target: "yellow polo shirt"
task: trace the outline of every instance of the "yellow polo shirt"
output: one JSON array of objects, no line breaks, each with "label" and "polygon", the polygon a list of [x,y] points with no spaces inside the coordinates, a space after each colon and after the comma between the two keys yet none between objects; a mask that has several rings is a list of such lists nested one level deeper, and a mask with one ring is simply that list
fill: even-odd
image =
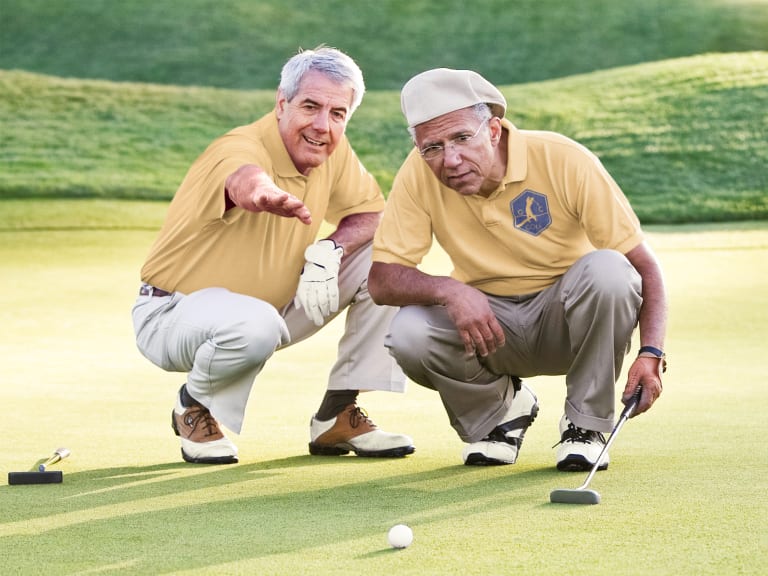
[{"label": "yellow polo shirt", "polygon": [[[207,287],[220,287],[262,299],[280,308],[293,298],[304,261],[303,253],[306,247],[315,241],[323,219],[335,226],[350,213],[379,212],[384,208],[384,198],[374,178],[362,165],[345,136],[327,160],[304,176],[297,171],[280,137],[275,113],[271,112],[252,124],[237,128],[213,142],[193,164],[171,202],[164,224],[141,271],[141,280],[164,290],[188,293]],[[255,164],[264,169],[280,188],[294,195],[304,202],[312,214],[312,225],[305,225],[295,218],[282,217],[267,213],[254,213],[235,207],[225,212],[225,179],[244,164]]]},{"label": "yellow polo shirt", "polygon": [[594,154],[572,140],[552,132],[518,130],[506,118],[502,122],[508,142],[508,157],[506,174],[500,186],[487,198],[478,195],[464,196],[441,184],[414,148],[396,175],[383,217],[374,239],[373,260],[416,267],[430,248],[433,236],[450,257],[454,268],[452,277],[490,294],[506,296],[537,292],[553,284],[580,257],[593,250],[606,248],[625,253],[641,243],[644,238],[638,220],[625,196]]}]

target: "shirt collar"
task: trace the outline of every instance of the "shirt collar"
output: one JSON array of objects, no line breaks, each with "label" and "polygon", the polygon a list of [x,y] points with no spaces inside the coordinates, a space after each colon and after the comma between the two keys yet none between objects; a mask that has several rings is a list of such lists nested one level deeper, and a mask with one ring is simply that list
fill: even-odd
[{"label": "shirt collar", "polygon": [[527,144],[524,136],[508,119],[502,118],[502,127],[507,130],[508,135],[507,140],[507,166],[505,175],[502,184],[504,186],[510,183],[523,181],[527,175]]}]

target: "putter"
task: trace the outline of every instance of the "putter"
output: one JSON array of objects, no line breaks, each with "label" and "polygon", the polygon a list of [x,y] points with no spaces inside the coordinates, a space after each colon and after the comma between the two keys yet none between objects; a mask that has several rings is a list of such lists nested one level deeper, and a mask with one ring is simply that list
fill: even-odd
[{"label": "putter", "polygon": [[601,451],[587,478],[581,486],[575,489],[559,489],[553,490],[550,494],[550,502],[555,503],[578,504],[599,504],[601,499],[598,492],[587,488],[597,471],[605,453],[606,453],[612,444],[617,434],[635,410],[639,401],[641,390],[639,386],[623,410],[617,423],[612,431],[609,439]]},{"label": "putter", "polygon": [[36,470],[23,472],[8,472],[8,484],[13,485],[36,484],[49,484],[62,483],[63,479],[63,472],[58,470],[52,471],[45,470],[47,467],[69,456],[71,452],[66,448],[59,448],[47,459],[36,466]]}]

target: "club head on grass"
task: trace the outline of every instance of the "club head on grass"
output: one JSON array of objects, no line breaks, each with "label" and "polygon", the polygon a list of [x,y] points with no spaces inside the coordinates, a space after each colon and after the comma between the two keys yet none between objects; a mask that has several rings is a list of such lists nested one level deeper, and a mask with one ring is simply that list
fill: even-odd
[{"label": "club head on grass", "polygon": [[550,502],[553,503],[580,504],[600,504],[600,496],[598,492],[590,489],[555,489],[550,494]]}]

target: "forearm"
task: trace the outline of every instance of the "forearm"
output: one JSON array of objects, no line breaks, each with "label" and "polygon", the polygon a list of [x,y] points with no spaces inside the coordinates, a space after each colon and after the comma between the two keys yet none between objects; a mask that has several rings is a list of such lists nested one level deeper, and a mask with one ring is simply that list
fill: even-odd
[{"label": "forearm", "polygon": [[254,197],[267,188],[274,185],[264,170],[258,166],[254,165],[244,165],[228,176],[225,182],[225,193],[229,204],[252,211],[258,211],[254,204]]},{"label": "forearm", "polygon": [[662,271],[654,255],[644,244],[627,254],[627,255],[633,265],[641,276],[642,280],[642,292],[643,302],[639,315],[640,346],[652,346],[659,349],[664,349],[668,310],[668,301]]},{"label": "forearm", "polygon": [[372,240],[379,222],[381,216],[381,212],[368,212],[364,213],[352,214],[342,219],[337,228],[328,238],[333,240],[335,243],[343,248],[345,254],[350,254]]},{"label": "forearm", "polygon": [[455,326],[463,343],[467,354],[484,357],[494,352],[505,344],[505,334],[489,305],[487,296],[480,291],[450,277],[428,275],[415,268],[394,264],[374,262],[369,273],[368,291],[376,304],[396,306],[419,305],[425,306],[436,305],[445,306],[448,315]]},{"label": "forearm", "polygon": [[399,306],[412,305],[443,305],[447,303],[446,294],[451,284],[457,282],[449,277],[429,275],[415,268],[396,264],[387,264],[379,262],[374,262],[369,273],[368,288],[370,294],[376,304],[383,305]]},{"label": "forearm", "polygon": [[652,346],[659,349],[664,350],[666,329],[667,309],[666,293],[662,282],[654,280],[649,281],[644,278],[643,287],[643,304],[640,311],[639,318],[640,346]]}]

